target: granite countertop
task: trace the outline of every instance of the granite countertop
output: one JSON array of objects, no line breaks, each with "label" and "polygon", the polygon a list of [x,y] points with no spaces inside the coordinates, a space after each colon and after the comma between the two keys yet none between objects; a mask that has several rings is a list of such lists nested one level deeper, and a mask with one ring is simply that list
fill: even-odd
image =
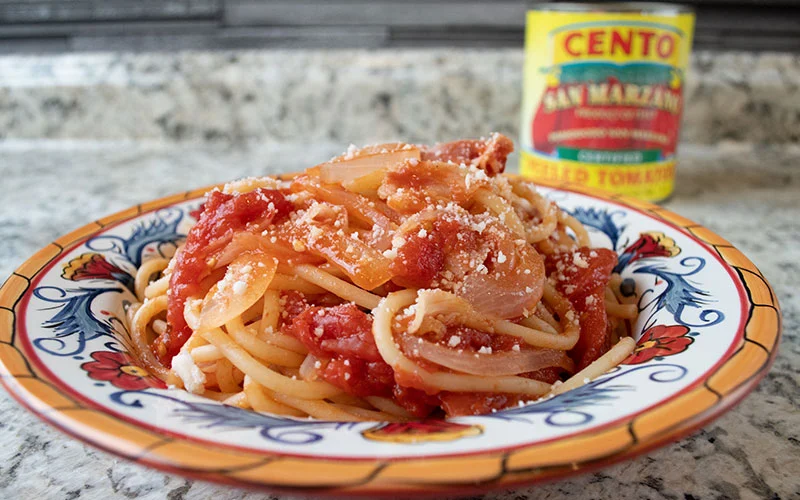
[{"label": "granite countertop", "polygon": [[[758,265],[777,291],[784,312],[785,326],[783,341],[774,367],[757,389],[742,404],[695,435],[637,459],[588,475],[531,489],[485,495],[487,499],[547,498],[582,499],[608,498],[633,499],[800,498],[800,413],[797,408],[800,378],[800,295],[796,285],[800,280],[800,145],[757,147],[736,142],[714,146],[688,145],[683,146],[676,193],[665,206],[701,223],[729,239]],[[11,140],[0,143],[1,192],[4,207],[0,213],[0,277],[4,278],[28,256],[55,237],[98,217],[162,195],[242,176],[293,170],[319,161],[342,149],[341,143],[317,142],[313,145],[284,143],[231,147],[144,142],[39,141]],[[97,451],[63,435],[35,419],[0,390],[0,498],[72,498],[215,499],[264,498],[261,494],[166,475]]]}]

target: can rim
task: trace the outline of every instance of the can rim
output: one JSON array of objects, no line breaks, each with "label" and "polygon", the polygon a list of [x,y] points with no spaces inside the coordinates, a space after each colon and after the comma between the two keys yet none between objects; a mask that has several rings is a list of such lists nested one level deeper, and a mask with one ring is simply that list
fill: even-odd
[{"label": "can rim", "polygon": [[554,3],[544,3],[538,4],[530,8],[530,10],[539,11],[590,12],[588,11],[631,13],[666,14],[671,14],[694,13],[694,9],[690,5],[656,2],[622,2],[600,3],[576,3],[572,2]]}]

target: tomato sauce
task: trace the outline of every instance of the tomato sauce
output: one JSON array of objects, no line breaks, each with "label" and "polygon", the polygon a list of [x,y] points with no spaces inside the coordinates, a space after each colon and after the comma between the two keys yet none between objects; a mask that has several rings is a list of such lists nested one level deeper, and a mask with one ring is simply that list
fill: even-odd
[{"label": "tomato sauce", "polygon": [[361,397],[376,396],[391,398],[418,417],[428,416],[438,405],[436,397],[427,397],[422,391],[399,386],[395,379],[395,372],[381,357],[372,334],[372,318],[351,303],[328,307],[311,306],[295,317],[283,331],[301,341],[320,361],[319,374],[323,379],[350,394]]},{"label": "tomato sauce", "polygon": [[[279,323],[281,331],[301,341],[320,362],[317,371],[318,376],[349,394],[360,397],[375,396],[390,398],[418,418],[429,416],[440,407],[450,416],[480,414],[516,405],[528,398],[519,395],[496,393],[461,393],[425,391],[424,380],[415,380],[411,374],[396,372],[381,358],[372,333],[372,317],[352,303],[328,306],[310,305],[303,293],[283,290],[281,297],[282,314]],[[169,328],[153,346],[158,357],[166,363],[177,353],[191,334],[183,315],[186,300],[203,292],[202,282],[211,275],[217,258],[237,233],[261,231],[266,226],[282,220],[293,210],[293,205],[277,190],[259,189],[246,194],[230,195],[215,191],[209,195],[199,214],[198,221],[189,233],[184,248],[176,257],[170,281],[170,297],[167,317]],[[547,274],[557,276],[557,289],[568,298],[580,316],[581,339],[570,353],[580,370],[609,349],[608,321],[604,304],[604,293],[617,256],[609,250],[582,248],[576,251],[548,256],[545,263]],[[395,286],[422,288],[441,286],[438,281],[452,270],[471,271],[462,264],[475,258],[482,263],[487,256],[480,234],[457,220],[438,218],[422,222],[427,231],[412,230],[390,265]],[[490,347],[493,352],[506,352],[516,348],[529,349],[512,337],[492,334],[461,326],[450,326],[439,336],[427,335],[428,340],[445,344],[453,336],[459,337],[459,348],[471,354]],[[563,368],[550,367],[520,375],[552,384],[563,375]],[[427,369],[442,369],[425,360],[414,360]],[[466,144],[464,154],[475,155]]]},{"label": "tomato sauce", "polygon": [[471,164],[476,163],[478,167],[486,171],[490,175],[495,175],[504,172],[508,155],[514,150],[513,142],[505,136],[497,134],[488,141],[482,140],[462,140],[441,144],[422,150],[421,159],[426,160]]},{"label": "tomato sauce", "polygon": [[390,269],[393,275],[392,281],[402,287],[423,288],[428,287],[444,268],[445,260],[445,253],[443,237],[440,231],[433,231],[430,236],[420,237],[417,232],[408,236],[405,244],[398,250],[397,258],[393,259]]},{"label": "tomato sauce", "polygon": [[405,237],[406,241],[404,245],[398,249],[398,255],[393,261],[390,268],[394,276],[393,281],[397,284],[405,287],[418,288],[429,288],[445,269],[448,260],[467,259],[478,250],[480,243],[480,237],[479,233],[464,226],[459,221],[440,218],[433,221],[425,233],[413,232]]},{"label": "tomato sauce", "polygon": [[[321,362],[317,372],[321,378],[350,394],[361,397],[377,396],[390,398],[418,418],[427,417],[441,406],[449,416],[480,414],[514,405],[526,398],[518,395],[490,393],[462,393],[444,392],[429,394],[422,390],[421,382],[404,373],[395,372],[380,356],[372,334],[372,318],[352,303],[328,307],[310,306],[287,323],[283,331],[301,341]],[[458,336],[460,340],[459,347],[469,353],[477,352],[482,348],[491,347],[493,352],[507,352],[520,343],[511,337],[492,334],[461,326],[448,328],[443,339]],[[542,369],[522,376],[551,383],[559,379],[562,371],[559,367]],[[433,370],[440,369],[423,360],[410,355],[413,360],[425,368]],[[296,305],[300,303],[296,297],[292,301]]]},{"label": "tomato sauce", "polygon": [[447,392],[441,394],[439,397],[442,407],[448,416],[480,415],[489,413],[516,405],[522,398],[518,395],[498,393],[457,393]]},{"label": "tomato sauce", "polygon": [[202,292],[200,283],[213,271],[213,259],[231,240],[234,234],[256,227],[260,228],[284,217],[293,210],[293,205],[277,190],[260,188],[251,192],[235,195],[214,191],[209,194],[197,222],[188,233],[184,247],[175,257],[175,263],[170,280],[170,292],[167,316],[168,330],[153,343],[154,354],[167,366],[191,335],[191,330],[184,320],[184,307],[187,299]]},{"label": "tomato sauce", "polygon": [[279,328],[281,328],[285,325],[290,325],[294,320],[298,316],[308,309],[310,306],[305,296],[302,292],[291,290],[283,290],[280,295],[281,314],[279,318]]},{"label": "tomato sauce", "polygon": [[466,186],[464,182],[464,170],[457,164],[427,161],[421,161],[414,164],[408,163],[400,165],[388,171],[379,192],[385,196],[387,205],[393,210],[401,214],[412,214],[421,212],[437,204],[445,204],[449,202],[462,203],[466,202],[480,186],[482,181],[476,182]]},{"label": "tomato sauce", "polygon": [[372,333],[372,318],[351,303],[329,307],[310,306],[293,319],[292,323],[285,328],[284,332],[300,340],[314,356],[325,362],[325,366],[321,374],[324,379],[351,394],[363,397],[369,395],[390,396],[394,382],[393,371],[389,365],[384,362],[376,346]]},{"label": "tomato sauce", "polygon": [[581,327],[579,341],[569,354],[576,362],[576,367],[579,371],[610,349],[609,324],[605,304],[605,290],[612,271],[617,262],[617,256],[613,251],[606,249],[592,249],[584,247],[575,251],[549,255],[546,259],[546,267],[548,275],[556,275],[556,287],[560,293],[565,295],[578,313]]},{"label": "tomato sauce", "polygon": [[[431,397],[439,398],[437,406],[441,406],[448,416],[475,415],[482,414],[516,405],[521,401],[526,401],[531,398],[515,394],[476,392],[449,392],[445,391]],[[440,344],[445,344],[446,340],[455,334],[460,340],[458,347],[468,353],[475,353],[486,347],[491,348],[493,353],[507,352],[512,350],[516,344],[524,350],[530,348],[525,345],[520,345],[520,341],[509,336],[503,335],[496,335],[466,327],[449,327]],[[544,382],[551,384],[560,379],[565,370],[559,367],[548,367],[533,372],[520,374],[520,376]],[[416,363],[424,366],[430,364],[424,360],[414,359]],[[434,365],[429,369],[442,370]]]}]

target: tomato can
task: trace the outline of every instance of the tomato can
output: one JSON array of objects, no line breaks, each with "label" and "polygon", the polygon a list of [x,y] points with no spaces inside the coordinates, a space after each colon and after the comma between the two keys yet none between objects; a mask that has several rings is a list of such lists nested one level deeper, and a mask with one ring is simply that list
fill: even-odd
[{"label": "tomato can", "polygon": [[695,13],[688,7],[670,4],[648,3],[573,4],[571,3],[539,4],[527,13],[521,135],[521,173],[534,180],[576,183],[653,201],[663,200],[672,193],[675,175],[676,153],[684,95],[684,83],[691,49]]}]

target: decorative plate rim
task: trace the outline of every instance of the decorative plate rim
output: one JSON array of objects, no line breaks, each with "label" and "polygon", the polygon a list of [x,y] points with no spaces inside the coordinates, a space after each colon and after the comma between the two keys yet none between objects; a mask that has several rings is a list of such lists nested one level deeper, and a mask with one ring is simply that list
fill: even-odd
[{"label": "decorative plate rim", "polygon": [[[219,483],[293,493],[300,491],[322,495],[374,495],[403,493],[412,495],[463,494],[527,485],[573,476],[629,459],[688,435],[729,410],[750,393],[769,370],[775,358],[781,334],[781,313],[776,295],[757,267],[727,241],[688,219],[650,203],[569,183],[538,183],[543,186],[617,204],[670,225],[715,253],[738,284],[744,322],[741,342],[729,350],[695,382],[668,399],[594,429],[552,439],[493,450],[407,458],[324,458],[286,453],[256,452],[187,439],[118,420],[96,405],[62,394],[45,374],[49,369],[31,359],[17,340],[17,314],[34,278],[48,268],[63,251],[109,226],[122,223],[140,214],[204,195],[213,186],[187,191],[138,205],[97,220],[63,236],[38,251],[11,274],[0,290],[0,384],[23,406],[44,421],[71,436],[104,451],[167,472]],[[307,466],[314,466],[314,478],[297,474]]]}]

